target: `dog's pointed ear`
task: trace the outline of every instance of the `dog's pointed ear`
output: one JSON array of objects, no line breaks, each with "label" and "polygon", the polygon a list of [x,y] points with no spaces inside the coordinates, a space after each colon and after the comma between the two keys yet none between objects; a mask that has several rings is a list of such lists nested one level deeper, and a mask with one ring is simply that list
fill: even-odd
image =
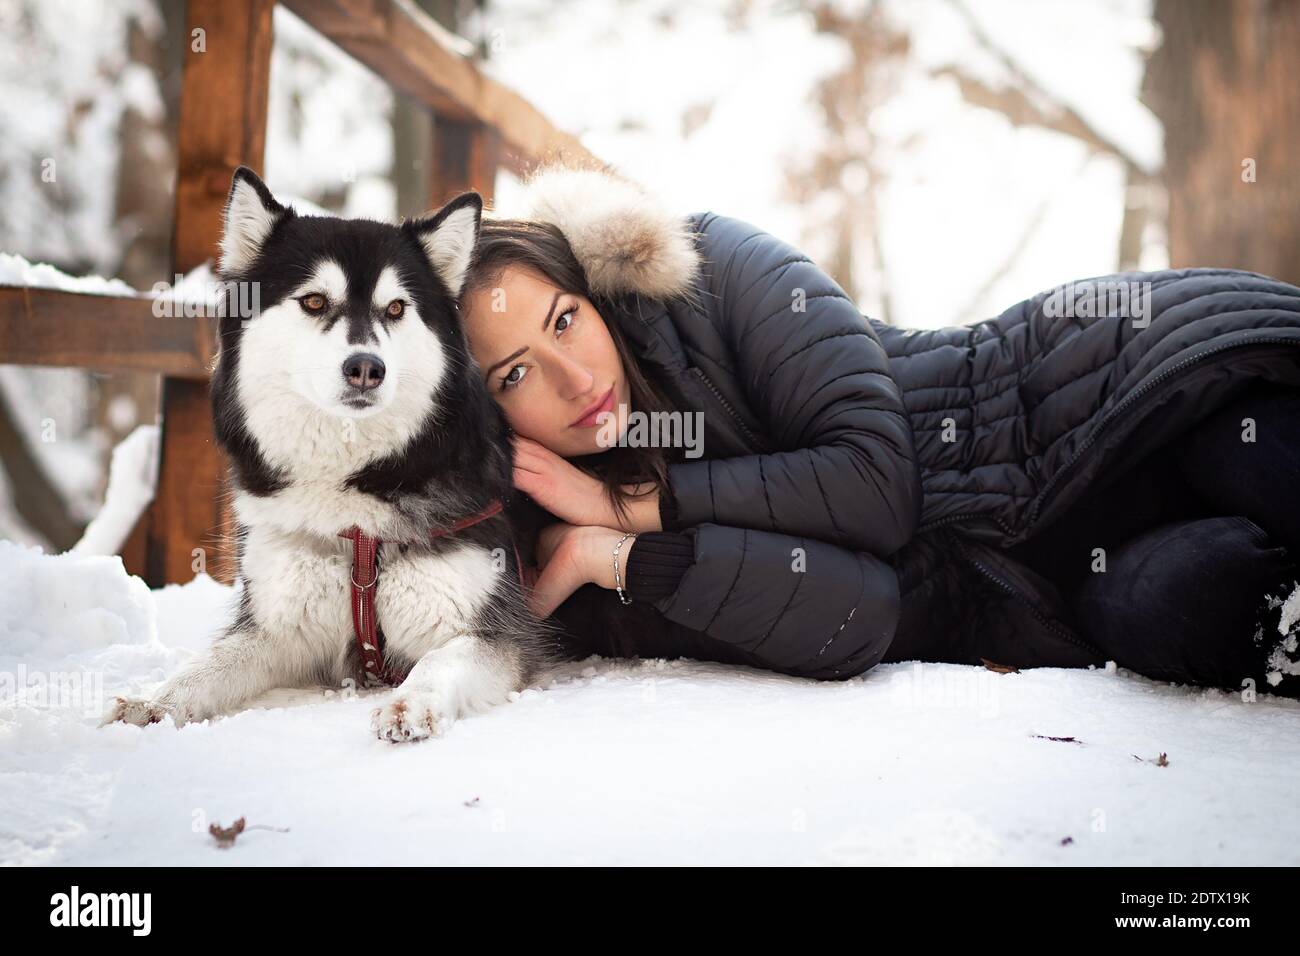
[{"label": "dog's pointed ear", "polygon": [[447,287],[453,299],[460,296],[479,236],[483,206],[482,198],[477,192],[469,191],[451,200],[434,214],[409,221],[404,225],[418,240],[435,271]]},{"label": "dog's pointed ear", "polygon": [[219,246],[221,254],[219,272],[226,275],[240,273],[252,264],[276,224],[284,217],[293,215],[293,211],[278,203],[262,180],[246,166],[240,166],[235,171],[225,209],[222,235]]}]

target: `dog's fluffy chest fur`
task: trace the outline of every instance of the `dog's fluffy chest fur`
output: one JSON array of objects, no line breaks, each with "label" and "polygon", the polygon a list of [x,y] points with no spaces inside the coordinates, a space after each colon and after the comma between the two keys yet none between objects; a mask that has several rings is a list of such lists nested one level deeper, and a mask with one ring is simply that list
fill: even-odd
[{"label": "dog's fluffy chest fur", "polygon": [[[245,538],[243,560],[249,610],[257,626],[299,655],[304,676],[323,671],[335,682],[353,674],[347,662],[355,639],[351,610],[352,544],[347,538],[326,539],[304,533],[288,533],[264,526],[249,528]],[[384,634],[386,656],[414,661],[458,635],[471,632],[505,569],[500,554],[476,543],[448,542],[436,550],[426,546],[384,542],[379,553],[380,574],[375,594],[377,621]]]}]

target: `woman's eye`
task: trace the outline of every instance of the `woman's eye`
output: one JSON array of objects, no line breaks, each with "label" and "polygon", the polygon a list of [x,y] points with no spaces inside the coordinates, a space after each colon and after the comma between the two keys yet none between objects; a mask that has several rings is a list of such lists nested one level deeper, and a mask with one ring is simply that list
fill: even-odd
[{"label": "woman's eye", "polygon": [[316,293],[303,296],[299,299],[301,306],[308,312],[314,314],[318,314],[324,311],[328,303],[324,295]]},{"label": "woman's eye", "polygon": [[[509,371],[506,376],[502,378],[500,389],[502,391],[515,387],[522,381],[526,374],[526,368],[522,365],[515,365]],[[513,374],[517,371],[521,373],[517,377]]]},{"label": "woman's eye", "polygon": [[387,315],[392,318],[400,318],[404,313],[405,303],[401,300],[393,300],[387,307]]},{"label": "woman's eye", "polygon": [[[500,381],[499,390],[503,392],[517,386],[527,374],[527,368],[523,365],[517,365],[512,367]],[[573,324],[578,307],[574,306],[555,319],[554,329],[557,335],[568,330]]]}]

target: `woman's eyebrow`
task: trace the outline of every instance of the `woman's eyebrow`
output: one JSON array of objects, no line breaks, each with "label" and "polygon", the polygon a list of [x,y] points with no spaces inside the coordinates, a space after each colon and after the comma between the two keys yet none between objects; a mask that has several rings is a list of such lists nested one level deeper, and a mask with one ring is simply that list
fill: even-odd
[{"label": "woman's eyebrow", "polygon": [[484,374],[484,381],[488,379],[493,371],[520,356],[527,351],[527,345],[517,350],[510,355],[489,367]]},{"label": "woman's eyebrow", "polygon": [[[493,371],[523,354],[527,351],[527,345],[517,350],[510,355],[489,367],[484,374],[484,380],[486,381]],[[545,332],[554,314],[559,297],[563,294],[559,289],[553,295],[548,312],[540,329]]]},{"label": "woman's eyebrow", "polygon": [[562,293],[559,289],[554,294],[546,317],[541,327],[541,331],[545,332],[553,315],[559,298]]}]

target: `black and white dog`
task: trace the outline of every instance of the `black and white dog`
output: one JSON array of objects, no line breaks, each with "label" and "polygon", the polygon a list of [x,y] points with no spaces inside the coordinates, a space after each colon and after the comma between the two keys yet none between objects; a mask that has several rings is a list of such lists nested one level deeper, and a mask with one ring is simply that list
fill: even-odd
[{"label": "black and white dog", "polygon": [[[521,588],[508,518],[491,507],[511,493],[512,455],[508,426],[473,366],[455,308],[477,241],[483,206],[478,193],[464,193],[432,215],[398,224],[299,215],[279,203],[259,178],[242,166],[232,180],[221,242],[220,276],[225,282],[256,283],[262,310],[252,319],[224,316],[212,391],[217,437],[231,460],[242,594],[235,620],[206,653],[165,682],[152,701],[117,699],[104,720],[144,725],[171,713],[177,725],[232,711],[273,687],[375,682],[375,658],[392,684],[405,674],[388,704],[372,711],[372,728],[381,739],[408,740],[438,735],[457,718],[501,703],[542,676],[557,658],[555,630],[529,613]],[[362,559],[367,544],[378,552],[372,564]]]}]

